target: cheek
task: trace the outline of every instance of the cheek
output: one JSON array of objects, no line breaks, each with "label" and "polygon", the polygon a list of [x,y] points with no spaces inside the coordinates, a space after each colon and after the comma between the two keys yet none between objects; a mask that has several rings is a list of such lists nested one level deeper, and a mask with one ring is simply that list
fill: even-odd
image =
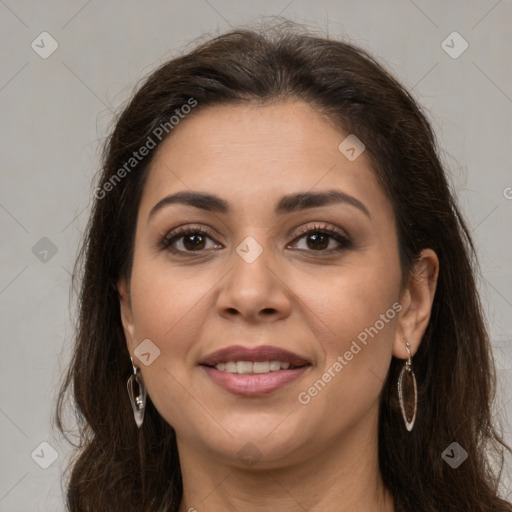
[{"label": "cheek", "polygon": [[207,279],[187,279],[184,273],[171,272],[169,266],[139,261],[139,265],[134,264],[131,283],[132,307],[135,330],[135,345],[148,338],[158,349],[159,355],[150,365],[141,367],[143,378],[152,402],[161,415],[175,427],[179,427],[183,411],[195,406],[196,402],[190,399],[190,390],[189,374],[192,364],[192,352],[195,340],[201,339],[208,298],[207,292],[212,288]]},{"label": "cheek", "polygon": [[394,258],[362,257],[355,256],[353,260],[360,259],[356,262],[350,262],[331,271],[314,274],[304,272],[293,277],[294,290],[315,326],[315,330],[323,335],[318,340],[325,345],[326,352],[345,349],[346,343],[377,323],[380,337],[387,337],[395,320],[396,311],[392,309],[393,304],[398,301],[400,294],[401,275],[399,266]]},{"label": "cheek", "polygon": [[399,266],[395,258],[373,258],[371,265],[367,259],[361,258],[360,263],[341,268],[324,279],[303,278],[299,295],[305,306],[303,311],[324,355],[314,376],[301,391],[305,393],[299,403],[308,402],[311,414],[327,414],[326,408],[335,411],[343,411],[353,417],[359,417],[377,400],[385,380],[391,359],[398,312],[401,308],[398,302],[401,275]]},{"label": "cheek", "polygon": [[139,265],[134,265],[131,284],[132,306],[136,331],[138,339],[149,338],[164,349],[172,339],[173,349],[179,350],[180,333],[184,331],[189,332],[189,337],[194,335],[193,330],[199,328],[198,322],[194,321],[207,300],[207,292],[211,287],[206,279],[187,279],[186,272],[180,272],[172,271],[169,265],[153,262],[147,262],[141,261]]},{"label": "cheek", "polygon": [[[351,374],[355,381],[359,381],[362,375],[373,371],[379,377],[384,379],[392,355],[392,345],[395,339],[396,309],[401,307],[396,300],[397,294],[389,293],[387,289],[378,290],[374,288],[369,292],[356,286],[350,293],[338,292],[328,296],[310,293],[303,299],[306,306],[304,313],[308,316],[309,326],[322,350],[325,359],[318,362],[320,367],[327,369],[333,365],[341,356],[344,360],[343,374]],[[349,292],[351,288],[344,286],[343,291]]]},{"label": "cheek", "polygon": [[347,303],[340,299],[337,303],[340,309],[335,308],[336,304],[330,304],[333,309],[329,322],[328,335],[319,341],[325,357],[309,380],[304,381],[295,398],[299,406],[309,418],[323,418],[322,427],[325,435],[336,437],[340,430],[349,429],[362,418],[366,417],[370,411],[374,411],[383,387],[392,357],[392,346],[396,321],[396,312],[389,301],[383,301],[381,305],[376,302],[370,304],[362,295]]}]

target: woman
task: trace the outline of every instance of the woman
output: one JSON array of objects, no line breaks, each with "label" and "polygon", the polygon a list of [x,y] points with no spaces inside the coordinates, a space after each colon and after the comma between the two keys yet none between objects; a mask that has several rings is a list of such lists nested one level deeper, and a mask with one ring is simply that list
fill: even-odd
[{"label": "woman", "polygon": [[491,421],[495,374],[472,269],[473,245],[449,188],[429,123],[408,93],[369,54],[351,45],[282,28],[272,32],[232,31],[162,65],[144,82],[120,116],[105,147],[104,163],[81,256],[80,312],[74,357],[59,399],[58,424],[66,390],[74,394],[82,437],[81,450],[72,464],[67,496],[70,511],[250,511],[276,509],[284,511],[511,511],[511,506],[498,496],[498,479],[487,457],[506,448]]}]

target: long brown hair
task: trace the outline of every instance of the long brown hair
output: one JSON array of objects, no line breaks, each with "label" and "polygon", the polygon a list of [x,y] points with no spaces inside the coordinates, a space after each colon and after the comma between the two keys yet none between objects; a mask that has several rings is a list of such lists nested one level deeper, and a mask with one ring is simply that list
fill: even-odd
[{"label": "long brown hair", "polygon": [[[74,282],[79,284],[79,312],[73,358],[59,395],[56,416],[58,427],[65,432],[62,416],[66,396],[72,396],[78,420],[80,438],[67,482],[67,505],[71,512],[177,511],[181,500],[182,484],[175,432],[148,400],[144,424],[139,432],[133,419],[125,383],[132,370],[123,332],[116,284],[121,276],[130,277],[136,218],[141,194],[153,155],[161,142],[154,133],[184,105],[197,102],[192,113],[209,105],[255,101],[277,101],[288,98],[300,99],[312,105],[346,133],[355,133],[365,144],[374,171],[394,208],[403,273],[407,276],[421,249],[432,248],[440,259],[440,271],[430,322],[413,362],[418,384],[418,418],[412,432],[406,432],[396,399],[396,381],[403,361],[393,358],[381,397],[379,424],[379,463],[383,481],[393,494],[397,511],[432,512],[469,511],[511,511],[512,506],[498,496],[499,476],[487,457],[497,457],[501,469],[505,446],[491,419],[496,377],[490,345],[475,284],[476,260],[470,234],[456,205],[437,152],[437,142],[428,121],[409,93],[366,51],[341,41],[325,39],[286,23],[262,30],[236,30],[209,40],[187,54],[164,63],[146,79],[120,114],[104,147],[103,165],[89,222],[74,272]],[[457,442],[468,454],[467,460],[454,470],[441,456],[450,443]],[[149,136],[156,144],[143,159],[126,168],[134,153],[147,143]],[[169,125],[164,136],[173,136]]]}]

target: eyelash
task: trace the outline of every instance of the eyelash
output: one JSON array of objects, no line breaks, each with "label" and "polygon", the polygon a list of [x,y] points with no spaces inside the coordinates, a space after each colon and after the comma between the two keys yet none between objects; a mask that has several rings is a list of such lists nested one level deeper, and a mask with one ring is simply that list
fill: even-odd
[{"label": "eyelash", "polygon": [[[315,225],[299,231],[293,242],[295,242],[308,235],[313,234],[319,234],[326,235],[338,242],[339,246],[335,248],[319,250],[310,249],[306,251],[314,254],[327,253],[325,254],[337,253],[347,249],[350,249],[353,245],[352,241],[346,236],[339,231],[324,225]],[[175,249],[172,244],[177,240],[187,235],[196,234],[207,237],[214,240],[214,236],[207,228],[191,227],[182,227],[176,229],[163,237],[158,245],[160,250],[164,251],[168,251],[174,254],[181,255],[188,255],[197,252],[204,252],[204,250],[194,251],[186,251]]]}]

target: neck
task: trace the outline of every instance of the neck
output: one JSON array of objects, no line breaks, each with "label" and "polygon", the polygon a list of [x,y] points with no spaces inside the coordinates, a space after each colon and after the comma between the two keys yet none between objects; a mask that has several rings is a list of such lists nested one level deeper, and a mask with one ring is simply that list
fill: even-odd
[{"label": "neck", "polygon": [[377,422],[372,421],[374,428],[365,429],[362,424],[357,425],[339,441],[330,443],[313,454],[310,447],[303,447],[309,455],[301,461],[299,456],[295,462],[287,465],[264,465],[263,459],[250,468],[241,468],[228,462],[223,463],[206,456],[190,444],[178,442],[183,480],[183,497],[179,512],[201,512],[205,510],[213,512],[227,512],[243,510],[249,512],[261,512],[276,508],[282,512],[294,512],[301,510],[312,512],[358,512],[362,510],[370,512],[394,512],[394,506],[391,494],[383,485],[378,465]]}]

